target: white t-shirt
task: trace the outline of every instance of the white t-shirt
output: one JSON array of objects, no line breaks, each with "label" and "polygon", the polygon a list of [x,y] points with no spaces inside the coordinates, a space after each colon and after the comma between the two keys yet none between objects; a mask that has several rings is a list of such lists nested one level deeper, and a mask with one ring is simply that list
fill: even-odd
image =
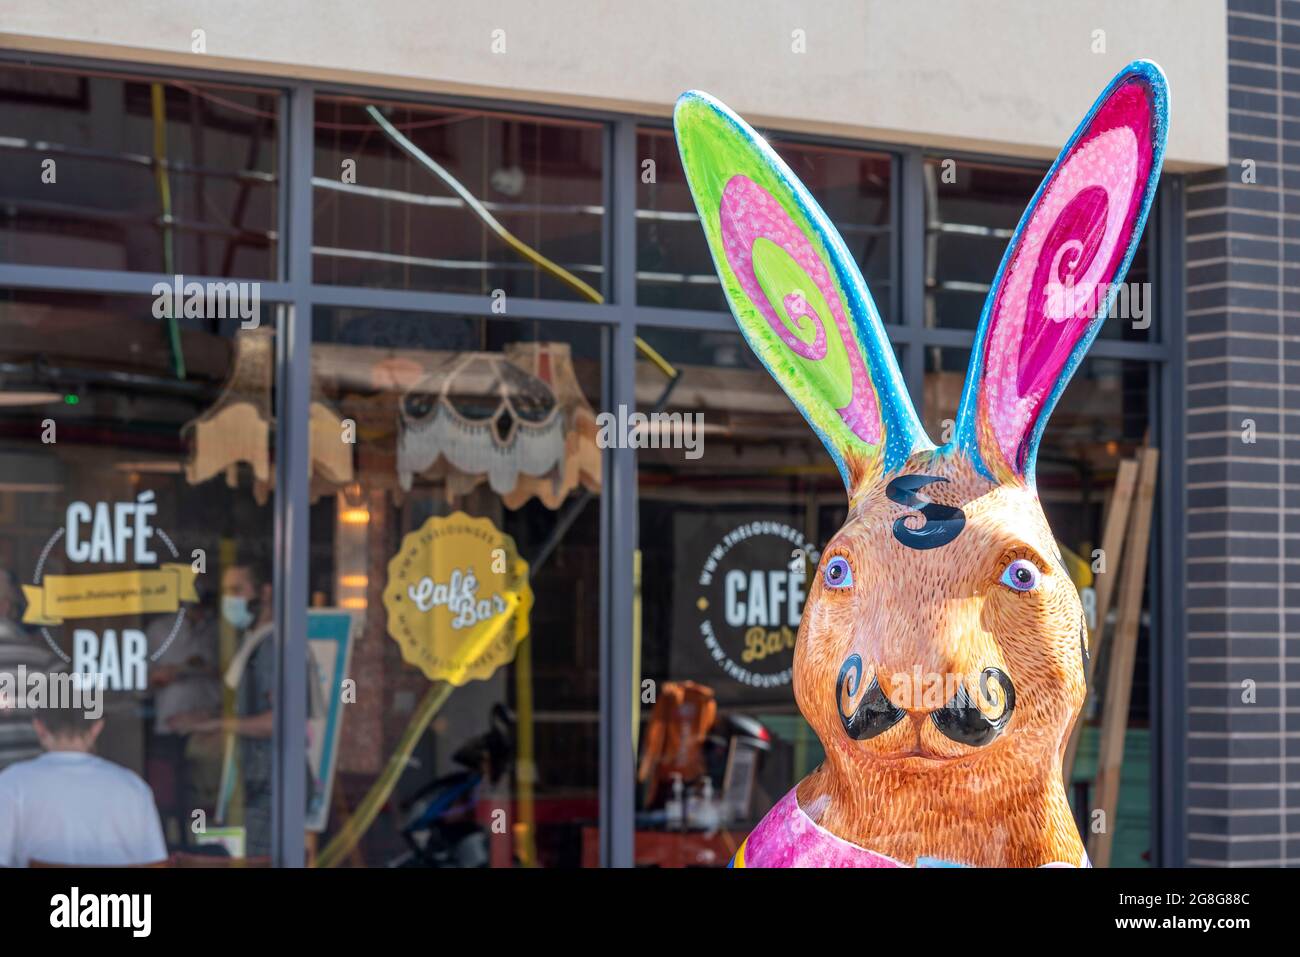
[{"label": "white t-shirt", "polygon": [[80,752],[47,752],[36,758],[11,765],[0,773],[0,867],[25,867],[33,860],[57,864],[96,866],[118,866],[159,862],[168,855],[152,791],[142,778],[131,771],[91,754]]}]

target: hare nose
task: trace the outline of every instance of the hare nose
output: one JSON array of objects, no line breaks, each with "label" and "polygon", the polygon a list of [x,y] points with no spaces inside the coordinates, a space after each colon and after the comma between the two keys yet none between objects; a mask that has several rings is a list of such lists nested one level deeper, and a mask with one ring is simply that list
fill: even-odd
[{"label": "hare nose", "polygon": [[942,707],[931,713],[930,718],[937,729],[949,739],[975,747],[981,747],[993,741],[1008,724],[1015,706],[1015,690],[1011,679],[1001,669],[990,667],[983,670],[979,680],[979,689],[982,697],[990,704],[996,703],[989,686],[991,680],[997,682],[1003,693],[1003,709],[995,719],[987,717],[972,700],[964,683],[959,686],[953,697]]}]

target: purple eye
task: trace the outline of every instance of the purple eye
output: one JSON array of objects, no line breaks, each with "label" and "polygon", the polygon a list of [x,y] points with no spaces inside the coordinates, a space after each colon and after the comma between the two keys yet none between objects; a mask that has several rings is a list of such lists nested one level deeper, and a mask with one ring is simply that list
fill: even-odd
[{"label": "purple eye", "polygon": [[1023,592],[1035,589],[1039,583],[1040,573],[1037,567],[1031,562],[1024,559],[1013,561],[1002,574],[1001,583],[1017,591]]},{"label": "purple eye", "polygon": [[824,581],[827,587],[835,589],[843,589],[852,585],[852,574],[850,566],[847,560],[839,555],[829,560],[824,571]]}]

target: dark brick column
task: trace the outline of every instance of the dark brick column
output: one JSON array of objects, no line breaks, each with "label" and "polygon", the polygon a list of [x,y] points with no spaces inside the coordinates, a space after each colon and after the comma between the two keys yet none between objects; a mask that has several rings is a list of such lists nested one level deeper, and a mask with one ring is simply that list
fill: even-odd
[{"label": "dark brick column", "polygon": [[[1228,0],[1229,167],[1188,178],[1186,195],[1187,329],[1186,453],[1187,657],[1187,864],[1211,866],[1300,865],[1300,3],[1295,0]],[[1175,99],[1175,110],[1196,108]]]}]

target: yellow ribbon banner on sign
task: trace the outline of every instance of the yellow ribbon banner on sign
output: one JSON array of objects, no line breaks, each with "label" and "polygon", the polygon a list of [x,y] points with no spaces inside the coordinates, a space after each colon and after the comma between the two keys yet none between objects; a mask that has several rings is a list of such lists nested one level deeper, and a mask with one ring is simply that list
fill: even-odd
[{"label": "yellow ribbon banner on sign", "polygon": [[196,602],[198,598],[194,585],[196,573],[190,564],[165,563],[156,569],[79,575],[48,575],[41,585],[24,585],[23,589],[28,605],[23,617],[24,624],[59,625],[66,619],[103,618],[129,615],[175,612],[181,602]]}]

